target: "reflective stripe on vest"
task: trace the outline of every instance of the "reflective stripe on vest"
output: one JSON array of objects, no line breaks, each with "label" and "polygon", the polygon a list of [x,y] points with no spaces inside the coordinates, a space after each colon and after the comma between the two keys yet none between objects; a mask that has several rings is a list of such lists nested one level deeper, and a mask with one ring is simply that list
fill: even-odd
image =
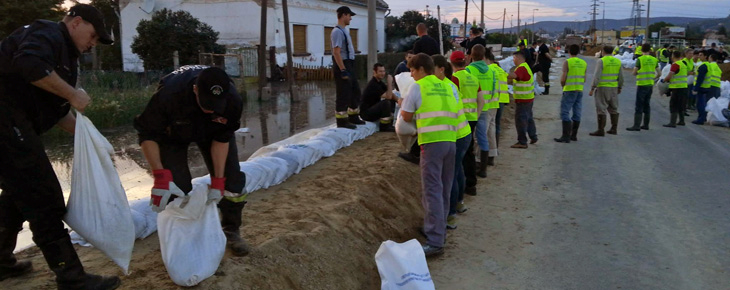
[{"label": "reflective stripe on vest", "polygon": [[471,74],[465,70],[460,70],[453,73],[453,74],[459,81],[458,89],[461,94],[464,110],[466,117],[468,121],[476,121],[478,118],[478,114],[477,110],[478,106],[477,101],[477,93],[479,88],[479,84],[477,79]]},{"label": "reflective stripe on vest", "polygon": [[658,61],[664,63],[668,63],[669,61],[669,59],[665,56],[664,55],[664,51],[668,50],[664,48],[662,48],[657,51]]},{"label": "reflective stripe on vest", "polygon": [[531,69],[526,63],[523,63],[518,66],[518,68],[522,67],[525,68],[530,76],[530,79],[526,81],[519,81],[515,79],[513,87],[514,91],[514,99],[519,100],[525,100],[534,99],[533,75]]},{"label": "reflective stripe on vest", "polygon": [[507,78],[507,74],[497,63],[493,63],[488,66],[495,72],[498,80],[497,83],[498,88],[497,88],[496,92],[499,96],[498,99],[498,103],[496,104],[496,108],[499,108],[499,103],[509,103],[509,87]]},{"label": "reflective stripe on vest", "polygon": [[490,69],[483,73],[479,71],[479,69],[475,67],[470,65],[465,69],[470,73],[477,78],[480,87],[480,91],[478,94],[485,100],[485,104],[482,111],[486,111],[490,109],[493,104],[490,103],[494,102],[499,102],[499,95],[493,87],[498,84],[495,79],[495,72]]},{"label": "reflective stripe on vest", "polygon": [[652,86],[654,83],[654,78],[656,74],[656,69],[658,65],[658,60],[652,56],[648,55],[645,55],[638,58],[641,67],[638,71],[636,79],[636,86]]},{"label": "reflective stripe on vest", "polygon": [[585,78],[587,66],[586,62],[584,60],[577,57],[571,57],[567,59],[568,67],[568,72],[564,88],[563,86],[563,91],[578,91],[582,92],[584,88]]},{"label": "reflective stripe on vest", "polygon": [[618,87],[618,75],[621,69],[621,61],[613,56],[605,56],[601,59],[602,61],[602,73],[601,77],[599,81],[598,87]]},{"label": "reflective stripe on vest", "polygon": [[438,142],[455,142],[456,140],[458,122],[457,121],[459,111],[457,107],[457,99],[454,97],[452,88],[447,84],[433,75],[429,75],[415,82],[419,84],[421,92],[421,105],[414,113],[417,128],[419,145]]},{"label": "reflective stripe on vest", "polygon": [[711,75],[710,66],[709,68],[708,62],[703,62],[698,66],[697,67],[695,73],[695,77],[693,85],[696,87],[698,85],[697,82],[698,77],[699,73],[699,70],[703,65],[707,68],[707,72],[703,80],[702,84],[700,84],[700,88],[710,88],[711,86]]},{"label": "reflective stripe on vest", "polygon": [[[458,108],[457,119],[458,124],[457,129],[457,140],[465,137],[471,133],[471,129],[468,125],[468,121],[466,115],[466,113],[463,107],[463,94],[460,92],[458,87],[448,78],[443,78],[445,83],[453,88],[453,90],[459,91],[459,97],[457,100],[457,110]],[[472,110],[476,111],[476,107]],[[473,100],[476,101],[476,99]]]},{"label": "reflective stripe on vest", "polygon": [[721,78],[722,72],[717,63],[713,62],[709,64],[709,68],[712,73],[711,78],[711,86],[714,87],[721,87]]},{"label": "reflective stripe on vest", "polygon": [[670,80],[669,87],[670,89],[683,88],[688,88],[687,79],[687,67],[682,65],[680,62],[678,65],[680,69],[679,73],[676,73]]}]

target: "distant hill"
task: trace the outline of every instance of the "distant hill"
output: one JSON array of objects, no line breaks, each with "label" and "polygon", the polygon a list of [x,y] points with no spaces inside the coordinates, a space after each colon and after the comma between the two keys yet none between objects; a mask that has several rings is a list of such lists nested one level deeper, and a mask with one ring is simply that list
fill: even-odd
[{"label": "distant hill", "polygon": [[[669,23],[679,26],[699,26],[703,30],[717,27],[719,23],[724,23],[725,27],[730,26],[730,16],[727,18],[717,18],[713,19],[707,18],[681,17],[657,17],[649,19],[651,23],[659,22],[663,21]],[[550,33],[562,33],[566,27],[580,31],[585,31],[590,27],[591,21],[543,21],[535,23],[536,30],[541,29]],[[625,26],[629,26],[633,24],[633,19],[605,19],[605,30],[619,30]],[[601,18],[596,20],[596,25],[598,30],[603,30],[604,24]],[[517,27],[512,28],[505,28],[505,32],[517,32]],[[501,28],[497,29],[490,29],[489,32],[501,32]],[[642,25],[645,25],[644,19],[642,19]],[[532,28],[532,25],[528,25],[527,28]]]}]

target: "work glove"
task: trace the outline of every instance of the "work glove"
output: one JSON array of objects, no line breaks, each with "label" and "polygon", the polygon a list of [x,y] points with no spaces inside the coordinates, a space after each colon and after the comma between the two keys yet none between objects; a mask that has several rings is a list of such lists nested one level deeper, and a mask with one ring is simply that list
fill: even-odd
[{"label": "work glove", "polygon": [[342,70],[341,73],[341,78],[344,80],[349,80],[350,78],[350,73],[346,70]]},{"label": "work glove", "polygon": [[207,200],[206,204],[209,204],[213,202],[218,203],[223,198],[225,190],[225,183],[226,177],[221,178],[211,177],[211,184],[208,193]]},{"label": "work glove", "polygon": [[151,191],[150,205],[153,211],[158,213],[163,211],[169,202],[173,200],[176,197],[184,197],[185,193],[174,184],[171,171],[166,169],[161,169],[159,170],[153,170],[154,181],[154,185]]}]

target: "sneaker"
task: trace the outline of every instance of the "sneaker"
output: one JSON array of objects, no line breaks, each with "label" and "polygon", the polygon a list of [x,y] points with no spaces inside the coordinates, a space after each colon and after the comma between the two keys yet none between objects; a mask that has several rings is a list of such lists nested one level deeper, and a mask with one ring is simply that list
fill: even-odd
[{"label": "sneaker", "polygon": [[528,145],[526,144],[515,143],[514,145],[510,146],[510,148],[525,149],[529,148],[528,147]]},{"label": "sneaker", "polygon": [[466,207],[464,202],[462,201],[457,204],[456,211],[458,213],[463,213],[467,211],[468,209],[468,207]]},{"label": "sneaker", "polygon": [[452,230],[457,228],[457,217],[454,215],[450,215],[447,217],[447,221],[446,228]]},{"label": "sneaker", "polygon": [[420,158],[412,155],[413,154],[407,153],[400,152],[402,153],[398,153],[398,157],[402,158],[403,159],[414,164],[419,165],[420,163]]},{"label": "sneaker", "polygon": [[444,253],[444,251],[443,247],[435,247],[427,244],[422,246],[424,253],[426,257],[430,257],[440,255]]}]

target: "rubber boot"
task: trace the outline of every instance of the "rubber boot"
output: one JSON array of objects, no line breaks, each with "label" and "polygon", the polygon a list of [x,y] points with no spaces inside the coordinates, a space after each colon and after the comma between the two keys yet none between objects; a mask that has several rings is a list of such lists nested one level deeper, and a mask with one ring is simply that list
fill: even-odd
[{"label": "rubber boot", "polygon": [[480,156],[479,171],[477,172],[477,176],[484,178],[488,177],[487,176],[487,172],[488,154],[489,151],[480,151]]},{"label": "rubber boot", "polygon": [[689,116],[681,113],[677,115],[679,120],[676,124],[676,125],[681,126],[685,126],[685,120],[684,122],[685,116]]},{"label": "rubber boot", "polygon": [[39,246],[50,268],[56,275],[56,279],[59,290],[64,290],[81,289],[86,290],[90,289],[99,290],[115,289],[121,284],[121,280],[115,276],[102,276],[89,274],[85,272],[68,235],[46,245]]},{"label": "rubber boot", "polygon": [[617,129],[619,117],[619,116],[618,112],[617,114],[610,114],[611,125],[611,129],[606,132],[606,133],[614,135],[617,135]]},{"label": "rubber boot", "polygon": [[250,251],[248,244],[245,241],[240,235],[240,228],[242,224],[242,211],[246,202],[234,202],[224,198],[218,205],[221,212],[221,224],[227,240],[227,245],[231,250],[235,256],[246,256]]},{"label": "rubber boot", "polygon": [[606,115],[598,115],[598,121],[597,119],[598,124],[598,128],[597,131],[588,134],[591,136],[605,136],[604,127],[605,129],[606,121]]},{"label": "rubber boot", "polygon": [[380,123],[379,128],[379,132],[395,132],[395,128],[393,127],[392,123]]},{"label": "rubber boot", "polygon": [[494,166],[494,157],[490,157],[492,156],[488,157],[487,161],[487,165],[490,166]]},{"label": "rubber boot", "polygon": [[13,253],[17,240],[17,236],[21,229],[21,228],[14,229],[4,228],[0,228],[0,282],[8,278],[20,276],[32,271],[32,264],[29,260],[18,261]]},{"label": "rubber boot", "polygon": [[359,114],[355,113],[354,114],[350,114],[348,115],[348,119],[349,123],[356,125],[364,125],[365,123],[361,118],[360,120]]},{"label": "rubber boot", "polygon": [[679,114],[677,113],[671,113],[670,118],[670,123],[668,124],[664,124],[663,127],[675,128],[676,126],[676,121]]},{"label": "rubber boot", "polygon": [[554,138],[555,141],[561,143],[570,143],[570,138],[572,127],[572,122],[570,121],[562,121],[562,134],[560,138]]},{"label": "rubber boot", "polygon": [[644,113],[643,116],[643,126],[640,127],[640,129],[645,130],[649,130],[650,117],[650,113]]},{"label": "rubber boot", "polygon": [[336,118],[337,127],[339,128],[356,129],[356,126],[352,124],[348,121],[348,118]]},{"label": "rubber boot", "polygon": [[641,125],[642,118],[642,114],[638,113],[640,114],[635,114],[634,119],[634,123],[632,127],[626,128],[626,130],[631,131],[640,131],[641,129],[640,125]]},{"label": "rubber boot", "polygon": [[570,139],[572,141],[578,141],[577,136],[578,130],[580,126],[580,121],[573,121],[572,124],[572,131]]}]

